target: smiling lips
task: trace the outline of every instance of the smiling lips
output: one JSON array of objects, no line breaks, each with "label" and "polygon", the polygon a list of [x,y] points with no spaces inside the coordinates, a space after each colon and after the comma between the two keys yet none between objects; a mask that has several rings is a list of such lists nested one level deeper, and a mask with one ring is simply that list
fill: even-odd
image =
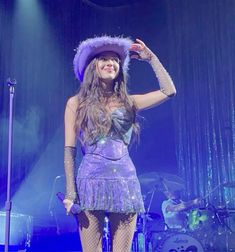
[{"label": "smiling lips", "polygon": [[112,67],[105,67],[104,70],[108,72],[113,72],[114,70],[114,68]]}]

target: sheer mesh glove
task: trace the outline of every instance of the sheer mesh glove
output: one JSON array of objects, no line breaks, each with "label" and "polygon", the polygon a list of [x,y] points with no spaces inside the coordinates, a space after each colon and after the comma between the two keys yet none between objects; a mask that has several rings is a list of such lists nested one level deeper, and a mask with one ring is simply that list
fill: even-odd
[{"label": "sheer mesh glove", "polygon": [[136,42],[132,44],[130,48],[131,54],[131,58],[135,58],[139,60],[143,60],[149,62],[159,82],[161,92],[165,94],[166,96],[171,97],[175,95],[176,94],[176,90],[172,80],[170,76],[166,70],[161,63],[157,56],[146,46],[144,42],[136,38]]},{"label": "sheer mesh glove", "polygon": [[163,66],[158,58],[155,54],[152,54],[151,58],[149,61],[150,65],[151,65],[154,72],[159,82],[161,92],[165,94],[165,95],[169,97],[173,97],[176,93],[176,90],[172,80],[170,76],[166,70]]},{"label": "sheer mesh glove", "polygon": [[66,192],[65,199],[68,199],[72,201],[74,203],[77,198],[76,188],[75,175],[75,164],[76,154],[77,150],[76,147],[65,146],[64,149],[64,165],[66,180]]}]

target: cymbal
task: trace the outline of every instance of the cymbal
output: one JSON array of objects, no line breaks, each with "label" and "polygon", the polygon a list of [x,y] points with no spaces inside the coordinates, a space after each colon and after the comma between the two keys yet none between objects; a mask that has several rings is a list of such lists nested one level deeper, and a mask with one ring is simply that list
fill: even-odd
[{"label": "cymbal", "polygon": [[149,218],[149,220],[158,220],[162,218],[163,217],[159,214],[155,212],[148,212],[150,213],[146,213],[147,218]]},{"label": "cymbal", "polygon": [[158,173],[161,178],[169,181],[174,182],[181,184],[185,184],[185,182],[182,178],[177,175],[169,173],[161,172]]},{"label": "cymbal", "polygon": [[181,183],[167,180],[166,179],[162,181],[163,187],[163,189],[161,190],[166,191],[180,191],[185,189],[185,185]]},{"label": "cymbal", "polygon": [[138,176],[139,180],[141,184],[145,184],[148,185],[149,183],[153,184],[151,183],[155,183],[159,181],[159,175],[155,172],[148,172],[150,173],[145,173]]},{"label": "cymbal", "polygon": [[144,220],[144,218],[148,220],[157,220],[162,219],[162,217],[159,213],[153,212],[147,212],[149,213],[146,212],[140,215],[142,219],[143,218]]},{"label": "cymbal", "polygon": [[235,187],[235,181],[230,181],[232,182],[227,182],[223,183],[223,186],[226,187]]},{"label": "cymbal", "polygon": [[183,179],[176,175],[168,173],[160,172],[148,172],[150,173],[145,173],[138,176],[141,186],[146,190],[150,190],[154,188],[154,187],[161,191],[171,190],[174,191],[178,190],[182,190],[185,188],[184,184],[185,184]]},{"label": "cymbal", "polygon": [[184,180],[177,175],[169,173],[161,172],[147,172],[149,173],[145,173],[138,176],[139,180],[144,183],[150,183],[154,181],[157,182],[161,181],[166,179],[166,180],[175,182],[179,183],[184,184]]},{"label": "cymbal", "polygon": [[160,183],[160,178],[158,173],[154,172],[147,172],[149,173],[145,173],[138,176],[139,180],[141,185],[142,193],[147,194],[151,192],[155,187],[156,186]]}]

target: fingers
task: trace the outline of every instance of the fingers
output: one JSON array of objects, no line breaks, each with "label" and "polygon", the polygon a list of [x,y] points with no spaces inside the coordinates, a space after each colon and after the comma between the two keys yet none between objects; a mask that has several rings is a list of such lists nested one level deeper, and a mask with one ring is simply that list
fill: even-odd
[{"label": "fingers", "polygon": [[144,47],[146,46],[145,43],[141,40],[137,38],[136,37],[136,41]]},{"label": "fingers", "polygon": [[145,46],[145,43],[141,40],[137,38],[133,44],[131,46],[130,50],[139,51],[143,50]]},{"label": "fingers", "polygon": [[73,204],[74,203],[70,200],[68,199],[64,199],[66,200],[63,200],[63,203],[66,210],[66,211],[67,216],[70,212],[71,208]]},{"label": "fingers", "polygon": [[140,52],[144,50],[146,46],[144,42],[141,40],[137,38],[135,41],[137,42],[134,42],[131,46],[129,50],[133,51]]},{"label": "fingers", "polygon": [[144,49],[146,47],[145,43],[141,40],[137,38],[136,41],[137,42],[132,43],[135,45],[139,48]]},{"label": "fingers", "polygon": [[143,50],[142,45],[141,45],[137,43],[133,43],[130,48],[129,50],[131,51],[135,51],[138,52],[142,50]]},{"label": "fingers", "polygon": [[200,204],[201,200],[199,198],[195,198],[197,199],[194,199],[194,204],[196,205]]},{"label": "fingers", "polygon": [[149,61],[151,60],[153,53],[151,51],[145,44],[142,40],[138,39],[135,39],[137,40],[133,43],[132,44],[129,49],[131,51],[130,56],[130,58],[135,59],[146,61],[150,62]]}]

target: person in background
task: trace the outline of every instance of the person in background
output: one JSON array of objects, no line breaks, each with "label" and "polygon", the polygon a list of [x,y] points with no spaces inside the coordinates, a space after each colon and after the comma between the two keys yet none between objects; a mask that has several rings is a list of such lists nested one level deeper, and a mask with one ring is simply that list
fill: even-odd
[{"label": "person in background", "polygon": [[199,206],[200,202],[201,202],[199,198],[194,199],[186,202],[181,199],[181,191],[179,190],[168,190],[164,192],[167,198],[166,200],[162,202],[162,211],[164,218],[165,223],[168,229],[172,229],[180,231],[186,231],[188,223],[188,210]]}]

